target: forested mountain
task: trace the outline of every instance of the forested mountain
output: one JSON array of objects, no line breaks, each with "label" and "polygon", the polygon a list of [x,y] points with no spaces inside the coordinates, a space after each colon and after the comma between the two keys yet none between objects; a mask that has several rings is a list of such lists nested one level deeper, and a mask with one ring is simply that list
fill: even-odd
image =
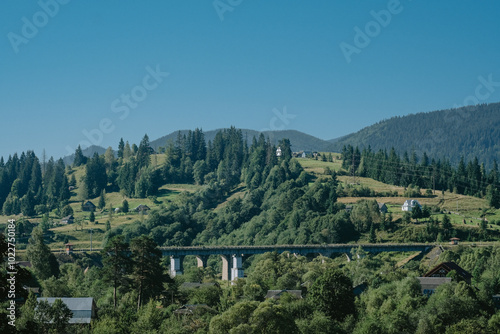
[{"label": "forested mountain", "polygon": [[397,153],[402,154],[414,150],[420,157],[424,152],[431,158],[447,158],[453,165],[457,165],[463,156],[466,160],[472,160],[476,157],[488,167],[492,166],[494,160],[500,160],[500,103],[492,103],[453,109],[414,114],[401,117],[394,117],[365,128],[355,133],[329,141],[334,145],[334,151],[339,151],[347,144],[361,149],[370,147],[375,151],[387,149],[394,147]]},{"label": "forested mountain", "polygon": [[[261,132],[257,131],[248,129],[241,129],[243,137],[246,141],[247,145],[251,145],[253,137],[259,138],[260,133],[262,133],[267,140],[268,137],[272,145],[278,145],[279,140],[286,138],[290,140],[292,151],[310,151],[327,152],[332,151],[333,145],[326,141],[304,133],[296,130],[265,131]],[[161,146],[165,146],[170,141],[175,141],[179,132],[182,136],[188,134],[189,130],[174,131],[168,135],[159,138],[151,142],[151,147],[156,150]],[[218,129],[204,132],[205,138],[207,141],[213,141],[217,133],[224,129]]]}]

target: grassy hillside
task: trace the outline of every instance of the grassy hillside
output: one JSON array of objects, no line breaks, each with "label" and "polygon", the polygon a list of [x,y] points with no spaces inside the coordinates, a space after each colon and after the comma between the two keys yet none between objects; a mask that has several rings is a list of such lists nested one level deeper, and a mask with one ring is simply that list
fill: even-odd
[{"label": "grassy hillside", "polygon": [[[190,184],[166,184],[160,188],[158,196],[143,199],[133,198],[128,198],[117,192],[106,193],[106,208],[95,213],[96,223],[89,222],[89,213],[81,211],[81,200],[78,196],[78,187],[72,194],[70,204],[73,209],[76,220],[81,220],[83,224],[57,225],[60,219],[53,211],[49,218],[57,224],[50,231],[50,235],[47,240],[52,249],[62,249],[65,242],[72,242],[76,248],[90,248],[90,230],[92,230],[93,248],[100,247],[106,232],[106,222],[109,221],[111,228],[145,221],[149,218],[132,210],[140,204],[144,204],[153,209],[160,209],[175,203],[183,205],[179,195],[183,192],[195,193],[207,187]],[[344,204],[354,204],[362,199],[375,200],[386,204],[395,221],[403,217],[401,206],[406,199],[403,195],[405,188],[390,185],[368,178],[357,177],[354,181],[341,167],[341,162],[338,155],[334,155],[333,163],[312,159],[296,159],[312,179],[329,179],[328,169],[339,173],[338,179],[340,186],[345,189],[351,187],[360,189],[364,187],[380,194],[373,197],[339,197],[337,201]],[[500,220],[500,210],[493,210],[489,208],[485,199],[460,195],[448,192],[440,192],[428,197],[417,198],[420,203],[433,208],[433,218],[441,220],[444,214],[448,215],[455,226],[461,228],[479,229],[480,218],[484,217],[490,222],[488,227],[492,231],[499,231],[499,226],[490,223]],[[211,210],[216,214],[225,214],[223,209],[233,204],[235,199],[244,199],[250,193],[245,184],[241,183],[232,190],[221,203]],[[380,241],[397,241],[402,239],[406,229],[424,229],[426,224],[419,224],[406,227],[394,234],[384,231],[376,232]],[[129,203],[130,213],[109,213],[109,205],[113,208],[120,207],[125,198]],[[84,173],[83,167],[72,169],[78,181]],[[41,222],[41,217],[33,217],[28,219],[35,224]],[[163,155],[157,155],[156,164],[161,165],[164,159]],[[358,242],[367,242],[366,236],[361,236]],[[93,197],[92,201],[97,205],[98,199]],[[11,217],[0,217],[1,222]],[[20,245],[18,249],[22,250],[26,246]],[[382,195],[390,193],[390,197]],[[423,195],[426,189],[422,189]],[[315,183],[311,182],[310,187]]]}]

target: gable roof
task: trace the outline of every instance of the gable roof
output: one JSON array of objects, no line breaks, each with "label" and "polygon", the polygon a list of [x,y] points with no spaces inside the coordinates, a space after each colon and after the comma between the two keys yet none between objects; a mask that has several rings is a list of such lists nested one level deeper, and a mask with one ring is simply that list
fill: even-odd
[{"label": "gable roof", "polygon": [[405,201],[403,205],[410,206],[412,207],[418,205],[420,206],[420,204],[417,200],[411,199],[409,199]]},{"label": "gable roof", "polygon": [[427,273],[423,276],[426,277],[435,277],[435,275],[440,275],[439,273],[442,269],[446,274],[455,269],[456,273],[466,280],[470,280],[473,276],[468,272],[455,263],[453,262],[443,262],[432,269]]},{"label": "gable roof", "polygon": [[96,307],[93,297],[80,298],[54,297],[41,297],[36,299],[38,302],[43,301],[47,301],[51,306],[55,301],[57,299],[61,299],[64,304],[70,309],[73,314],[71,319],[69,321],[70,324],[79,323],[90,323],[91,319],[95,317],[95,313]]},{"label": "gable roof", "polygon": [[422,291],[430,290],[434,290],[439,286],[446,283],[450,283],[452,279],[450,278],[452,277],[417,277],[420,283]]},{"label": "gable roof", "polygon": [[216,311],[205,304],[193,304],[191,305],[184,305],[173,312],[174,314],[179,315],[191,315],[193,314],[198,310],[208,311],[212,313],[216,313]]},{"label": "gable roof", "polygon": [[283,293],[288,293],[300,299],[302,298],[302,291],[300,290],[268,290],[266,295],[265,298],[268,299],[268,298],[279,299]]},{"label": "gable roof", "polygon": [[87,201],[84,205],[85,206],[89,206],[96,207],[91,201]]},{"label": "gable roof", "polygon": [[147,205],[141,204],[134,209],[137,211],[146,210],[150,210],[150,209]]},{"label": "gable roof", "polygon": [[196,288],[205,287],[218,286],[218,284],[216,283],[211,282],[209,283],[188,282],[184,282],[180,287],[181,289],[185,289]]}]

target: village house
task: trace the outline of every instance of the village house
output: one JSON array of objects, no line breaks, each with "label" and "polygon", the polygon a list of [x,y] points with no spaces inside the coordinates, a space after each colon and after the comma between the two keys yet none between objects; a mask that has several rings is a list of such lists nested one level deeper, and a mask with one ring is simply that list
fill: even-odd
[{"label": "village house", "polygon": [[74,222],[74,216],[72,215],[68,215],[70,216],[63,217],[60,222],[60,224],[73,224]]},{"label": "village house", "polygon": [[86,203],[82,205],[82,210],[85,211],[94,211],[96,210],[96,206],[90,201],[87,201]]},{"label": "village house", "polygon": [[422,294],[428,296],[432,295],[439,286],[446,283],[450,283],[452,279],[451,277],[417,277],[420,283],[421,287]]},{"label": "village house", "polygon": [[402,211],[406,211],[411,212],[413,208],[414,208],[417,206],[421,208],[423,208],[417,200],[409,199],[405,201],[402,207]]},{"label": "village house", "polygon": [[203,283],[195,282],[185,282],[181,284],[180,289],[196,289],[204,287],[214,287],[214,286],[218,287],[220,286],[218,283],[214,282]]},{"label": "village house", "polygon": [[42,297],[37,299],[38,302],[43,301],[47,301],[51,306],[55,301],[57,299],[61,299],[64,304],[70,309],[73,314],[71,319],[69,321],[70,324],[90,324],[91,320],[96,318],[97,307],[92,297],[80,298],[71,298],[63,297],[59,298],[53,297]]},{"label": "village house", "polygon": [[143,212],[144,214],[148,214],[147,213],[150,209],[147,205],[141,204],[134,209],[137,212]]},{"label": "village house", "polygon": [[471,283],[472,275],[468,272],[455,263],[453,262],[443,262],[432,269],[423,276],[426,277],[448,277],[448,275],[451,271],[455,271],[459,279],[463,280],[469,284]]},{"label": "village house", "polygon": [[190,316],[196,313],[202,313],[209,312],[213,314],[214,314],[218,313],[216,311],[205,304],[195,304],[191,305],[184,305],[173,312],[175,315],[180,316]]},{"label": "village house", "polygon": [[298,299],[302,299],[302,291],[300,290],[268,290],[266,295],[265,298],[268,299],[280,299],[280,298],[283,294],[287,293],[297,298]]}]

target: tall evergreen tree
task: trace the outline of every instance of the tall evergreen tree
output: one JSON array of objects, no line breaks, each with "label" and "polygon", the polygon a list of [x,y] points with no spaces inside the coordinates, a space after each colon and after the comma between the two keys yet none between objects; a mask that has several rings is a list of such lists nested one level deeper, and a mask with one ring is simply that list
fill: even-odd
[{"label": "tall evergreen tree", "polygon": [[146,133],[140,143],[137,153],[137,160],[139,167],[140,168],[144,167],[148,167],[150,164],[150,156],[151,150],[149,141],[149,137]]},{"label": "tall evergreen tree", "polygon": [[143,302],[154,296],[158,296],[162,291],[165,278],[161,264],[161,252],[157,247],[156,243],[148,236],[145,235],[132,239],[130,246],[132,253],[132,259],[134,264],[132,274],[138,293],[138,298],[137,307],[139,309]]},{"label": "tall evergreen tree", "polygon": [[59,265],[54,255],[50,250],[48,246],[44,243],[43,236],[43,232],[40,227],[36,227],[32,232],[31,238],[29,239],[27,249],[26,251],[28,259],[31,262],[33,270],[39,279],[44,280],[52,276],[59,277]]},{"label": "tall evergreen tree", "polygon": [[87,160],[88,159],[84,156],[81,148],[79,144],[77,148],[75,151],[74,157],[73,166],[77,167],[85,164]]},{"label": "tall evergreen tree", "polygon": [[113,287],[113,304],[116,309],[117,302],[117,291],[121,288],[126,288],[130,282],[128,276],[131,272],[132,266],[132,261],[128,254],[129,245],[124,240],[124,236],[116,236],[108,241],[102,252],[103,258],[103,280],[108,283],[111,283]]},{"label": "tall evergreen tree", "polygon": [[118,158],[122,158],[122,159],[124,158],[124,154],[125,144],[123,138],[120,138],[120,141],[118,146],[118,150],[117,154]]}]

